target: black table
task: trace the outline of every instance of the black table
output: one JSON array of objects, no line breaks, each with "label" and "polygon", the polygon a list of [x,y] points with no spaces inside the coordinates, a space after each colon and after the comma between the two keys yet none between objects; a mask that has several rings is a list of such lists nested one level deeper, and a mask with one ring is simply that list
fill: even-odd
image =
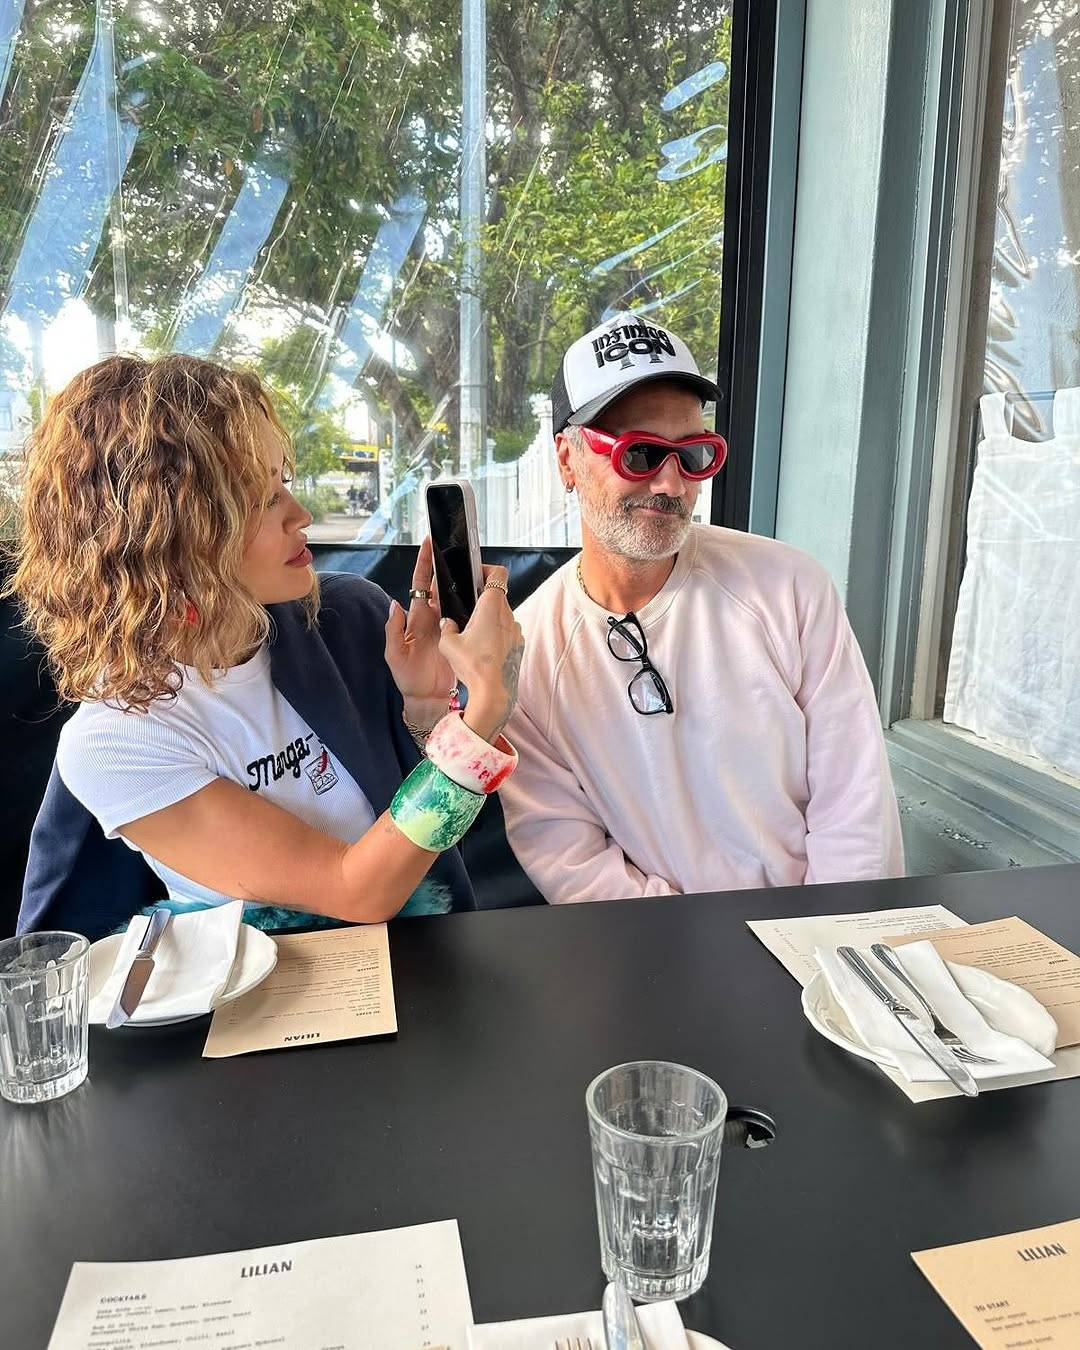
[{"label": "black table", "polygon": [[775,1115],[780,1136],[764,1151],[730,1151],[723,1161],[711,1273],[703,1291],[685,1306],[686,1324],[717,1335],[737,1350],[958,1347],[972,1344],[910,1260],[912,1251],[1080,1217],[1080,1079],[924,1104],[911,1104],[879,1072],[816,1036],[800,1014],[798,985],[744,927],[746,919],[942,903],[972,922],[1018,913],[1070,948],[1080,948],[1080,866],[406,920],[391,926],[391,942],[400,1031],[398,1038],[211,1061],[200,1059],[207,1020],[155,1031],[91,1032],[91,1080],[68,1098],[38,1109],[0,1105],[0,1344],[13,1350],[45,1348],[72,1261],[179,1257],[452,1218],[460,1223],[475,1316],[482,1321],[597,1307],[602,1293],[583,1093],[598,1070],[632,1058],[672,1058],[714,1075],[734,1102],[762,1107]]}]

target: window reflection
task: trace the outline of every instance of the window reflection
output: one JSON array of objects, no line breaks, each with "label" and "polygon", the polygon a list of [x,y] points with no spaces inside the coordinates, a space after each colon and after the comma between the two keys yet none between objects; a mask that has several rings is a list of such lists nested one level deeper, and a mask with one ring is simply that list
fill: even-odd
[{"label": "window reflection", "polygon": [[[13,429],[0,428],[0,451],[16,454],[22,428],[73,372],[114,349],[181,350],[255,366],[272,385],[298,449],[297,486],[316,515],[313,539],[410,542],[422,529],[419,489],[434,473],[459,471],[461,10],[446,0],[395,8],[380,0],[111,0],[32,7],[10,0],[0,15],[0,150],[5,248],[0,253],[0,402]],[[606,314],[625,308],[669,325],[686,338],[704,372],[716,371],[730,45],[730,2],[663,4],[606,0],[581,9],[554,1],[523,19],[520,7],[503,0],[488,8],[487,222],[480,282],[488,378],[481,526],[487,543],[576,543],[576,502],[561,491],[552,460],[548,391],[562,349]]]},{"label": "window reflection", "polygon": [[1036,437],[1047,431],[1053,390],[1080,384],[1080,131],[1080,10],[1062,0],[1018,0],[1013,18],[1012,55],[1006,94],[986,358],[986,388],[1008,394],[1017,430]]},{"label": "window reflection", "polygon": [[992,749],[1023,759],[1030,766],[1080,783],[1080,487],[1080,18],[1077,5],[1053,0],[1016,0],[1012,13],[1011,60],[1004,112],[997,218],[985,355],[985,394],[980,403],[981,432],[966,515],[966,559],[956,607],[943,712],[945,722],[977,736]]}]

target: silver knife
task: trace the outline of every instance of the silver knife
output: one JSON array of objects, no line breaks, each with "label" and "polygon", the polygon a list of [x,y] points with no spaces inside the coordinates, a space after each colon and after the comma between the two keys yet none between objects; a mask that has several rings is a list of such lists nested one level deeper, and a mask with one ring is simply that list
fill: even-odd
[{"label": "silver knife", "polygon": [[880,942],[871,945],[870,952],[913,994],[937,1025],[937,1018],[934,1009],[909,976],[891,948]]},{"label": "silver knife", "polygon": [[624,1286],[618,1283],[608,1283],[604,1293],[602,1307],[604,1332],[609,1350],[646,1350],[633,1304]]},{"label": "silver knife", "polygon": [[947,1047],[932,1033],[923,1028],[916,1014],[908,1007],[894,997],[892,993],[878,978],[857,950],[847,945],[837,948],[838,954],[884,1005],[926,1054],[946,1075],[955,1086],[965,1095],[973,1097],[979,1094],[978,1084],[972,1075]]},{"label": "silver knife", "polygon": [[134,1013],[142,997],[155,965],[154,953],[173,915],[169,909],[160,907],[153,910],[117,1000],[105,1023],[107,1029],[114,1029],[126,1023]]}]

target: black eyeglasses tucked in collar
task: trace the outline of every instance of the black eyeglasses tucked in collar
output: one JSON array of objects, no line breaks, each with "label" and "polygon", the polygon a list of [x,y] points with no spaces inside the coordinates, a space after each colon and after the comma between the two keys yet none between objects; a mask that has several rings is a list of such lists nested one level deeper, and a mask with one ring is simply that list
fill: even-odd
[{"label": "black eyeglasses tucked in collar", "polygon": [[630,612],[621,619],[608,617],[608,648],[618,660],[627,662],[638,661],[642,667],[630,680],[627,691],[632,706],[641,716],[674,712],[673,702],[663,678],[649,660],[646,636],[636,613]]}]

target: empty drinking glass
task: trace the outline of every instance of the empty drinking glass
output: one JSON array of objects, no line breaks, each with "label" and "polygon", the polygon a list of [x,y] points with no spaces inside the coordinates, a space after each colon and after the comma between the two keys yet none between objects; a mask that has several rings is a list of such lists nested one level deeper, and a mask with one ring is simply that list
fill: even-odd
[{"label": "empty drinking glass", "polygon": [[85,938],[70,932],[42,932],[0,940],[0,1096],[16,1103],[39,1103],[61,1097],[81,1084],[87,1075],[88,972],[89,944]]},{"label": "empty drinking glass", "polygon": [[727,1105],[726,1095],[714,1081],[693,1069],[666,1062],[642,1061],[611,1068],[592,1081],[586,1092],[603,1269],[609,1280],[622,1283],[637,1301],[683,1299],[698,1291],[707,1276],[720,1156]]}]

